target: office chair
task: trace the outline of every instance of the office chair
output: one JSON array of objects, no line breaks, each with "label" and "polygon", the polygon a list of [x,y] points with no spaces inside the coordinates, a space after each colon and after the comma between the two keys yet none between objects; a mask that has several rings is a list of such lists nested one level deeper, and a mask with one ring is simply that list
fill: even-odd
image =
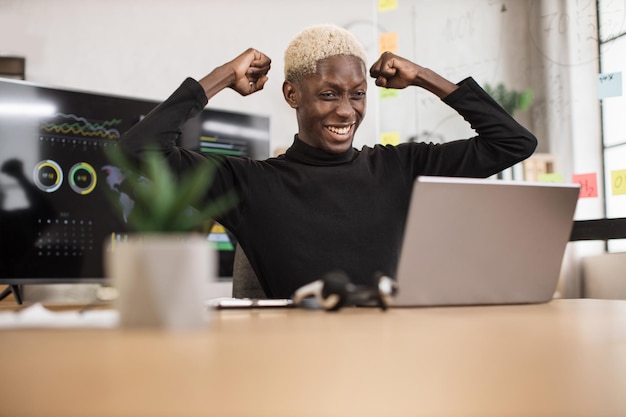
[{"label": "office chair", "polygon": [[255,272],[252,268],[246,255],[239,245],[236,245],[233,267],[233,283],[232,296],[235,298],[257,298],[255,299],[267,298],[265,293],[259,282]]}]

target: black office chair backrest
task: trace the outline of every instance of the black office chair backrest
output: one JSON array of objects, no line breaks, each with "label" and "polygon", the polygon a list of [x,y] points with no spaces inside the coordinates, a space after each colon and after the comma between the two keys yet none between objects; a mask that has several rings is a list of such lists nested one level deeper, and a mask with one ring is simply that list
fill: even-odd
[{"label": "black office chair backrest", "polygon": [[233,285],[232,296],[235,298],[250,298],[255,299],[266,298],[266,294],[261,286],[255,273],[251,266],[245,253],[238,244],[235,250],[233,269]]}]

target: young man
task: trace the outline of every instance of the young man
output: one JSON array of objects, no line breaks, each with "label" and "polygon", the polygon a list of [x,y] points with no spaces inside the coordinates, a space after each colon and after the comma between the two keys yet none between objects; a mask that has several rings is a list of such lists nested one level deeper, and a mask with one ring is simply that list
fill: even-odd
[{"label": "young man", "polygon": [[[530,156],[536,147],[536,139],[483,91],[471,77],[456,85],[428,69],[390,53],[385,53],[374,63],[369,72],[379,86],[398,89],[414,86],[424,88],[436,95],[465,118],[477,133],[476,137],[441,144],[407,143],[396,146],[352,147],[354,135],[365,115],[367,82],[366,55],[353,34],[337,26],[321,25],[306,29],[294,38],[285,52],[285,77],[283,91],[286,102],[295,110],[299,128],[292,145],[284,155],[263,161],[220,156],[220,169],[214,182],[207,185],[207,200],[235,187],[242,199],[237,207],[217,219],[236,236],[268,297],[290,297],[296,289],[334,270],[344,270],[355,284],[372,285],[376,273],[395,275],[413,181],[419,175],[488,177]],[[158,146],[178,174],[207,161],[207,156],[174,146],[182,124],[205,107],[209,99],[225,88],[230,88],[245,96],[262,89],[267,80],[271,60],[258,50],[250,49],[216,69],[197,82],[189,77],[172,95],[125,135],[121,142],[127,153],[140,158],[143,151]]]}]

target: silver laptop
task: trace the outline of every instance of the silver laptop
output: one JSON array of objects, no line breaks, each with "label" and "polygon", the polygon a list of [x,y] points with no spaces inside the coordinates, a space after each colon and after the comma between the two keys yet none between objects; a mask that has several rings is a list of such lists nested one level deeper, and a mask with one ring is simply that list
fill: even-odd
[{"label": "silver laptop", "polygon": [[580,188],[577,184],[534,183],[498,180],[436,177],[420,177],[415,181],[397,273],[398,292],[393,302],[393,306],[430,306],[541,303],[552,299],[557,286],[564,253],[573,225],[573,219]]}]

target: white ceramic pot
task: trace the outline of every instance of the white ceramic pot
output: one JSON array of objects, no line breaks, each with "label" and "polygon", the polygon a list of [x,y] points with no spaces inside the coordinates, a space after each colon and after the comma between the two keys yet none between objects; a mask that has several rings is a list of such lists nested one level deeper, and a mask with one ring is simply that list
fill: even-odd
[{"label": "white ceramic pot", "polygon": [[173,330],[202,328],[207,326],[209,312],[204,304],[208,294],[208,284],[216,279],[217,272],[216,253],[210,242],[204,236],[189,234],[136,234],[121,242],[112,242],[107,245],[105,256],[105,270],[118,292],[115,307],[119,310],[121,327],[163,328]]}]

